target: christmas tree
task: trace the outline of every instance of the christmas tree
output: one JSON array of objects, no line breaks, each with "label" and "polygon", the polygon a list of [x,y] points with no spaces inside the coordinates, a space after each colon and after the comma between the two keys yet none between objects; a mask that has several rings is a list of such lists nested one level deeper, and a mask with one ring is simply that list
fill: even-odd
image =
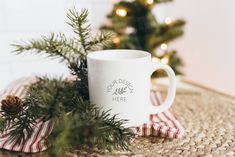
[{"label": "christmas tree", "polygon": [[[132,1],[122,1],[115,3],[112,12],[107,16],[110,24],[107,24],[101,27],[101,30],[110,30],[115,33],[111,47],[115,49],[136,49],[148,51],[152,54],[152,61],[158,61],[170,65],[176,74],[182,74],[179,67],[183,65],[182,61],[177,54],[177,50],[169,50],[167,44],[171,41],[177,38],[183,34],[182,26],[184,26],[185,22],[184,20],[180,19],[174,21],[170,18],[166,18],[164,23],[159,23],[156,18],[152,11],[152,10],[156,4],[172,1],[173,0],[134,0]],[[161,76],[165,73],[158,71],[152,76]]]}]

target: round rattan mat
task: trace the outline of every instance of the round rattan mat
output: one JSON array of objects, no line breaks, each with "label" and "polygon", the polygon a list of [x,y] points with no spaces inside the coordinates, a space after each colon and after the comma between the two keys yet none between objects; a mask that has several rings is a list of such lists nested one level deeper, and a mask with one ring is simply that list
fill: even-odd
[{"label": "round rattan mat", "polygon": [[152,138],[151,140],[142,138],[138,140],[132,149],[135,154],[139,154],[139,156],[147,156],[151,157],[162,156],[174,156],[178,157],[183,156],[191,156],[189,157],[204,156],[208,157],[215,156],[235,156],[235,101],[225,97],[209,91],[205,90],[196,91],[178,90],[177,95],[175,102],[173,106],[173,110],[176,114],[180,122],[185,128],[185,135],[182,139],[172,140],[167,140],[156,138],[155,141]]},{"label": "round rattan mat", "polygon": [[[90,154],[86,153],[83,153],[79,155],[72,155],[75,156],[120,156],[125,157],[129,156],[138,157],[145,157],[173,156],[177,157],[184,156],[182,157],[188,156],[193,157],[204,156],[208,157],[225,156],[235,156],[235,100],[232,99],[207,90],[200,90],[196,91],[192,90],[178,89],[176,99],[173,106],[173,110],[184,127],[185,129],[185,136],[181,139],[174,139],[172,140],[160,138],[139,138],[134,141],[131,147],[131,151],[127,152],[115,152],[111,154],[100,154],[94,153]],[[7,157],[8,152],[1,152],[2,156]],[[17,154],[12,154],[8,156],[17,156]],[[32,156],[38,156],[37,154]]]}]

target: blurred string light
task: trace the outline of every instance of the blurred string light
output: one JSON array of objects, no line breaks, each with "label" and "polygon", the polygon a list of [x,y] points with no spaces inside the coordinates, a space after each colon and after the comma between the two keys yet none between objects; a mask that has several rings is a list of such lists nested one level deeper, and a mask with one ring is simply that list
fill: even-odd
[{"label": "blurred string light", "polygon": [[127,14],[127,10],[124,8],[117,8],[115,12],[118,16],[123,17],[125,17]]},{"label": "blurred string light", "polygon": [[157,57],[152,57],[152,62],[159,62],[161,60]]},{"label": "blurred string light", "polygon": [[126,35],[127,34],[130,34],[136,31],[135,30],[133,27],[127,27],[125,30]]},{"label": "blurred string light", "polygon": [[165,23],[169,25],[170,24],[172,23],[172,19],[169,17],[168,16],[165,20]]},{"label": "blurred string light", "polygon": [[158,63],[156,62],[160,62],[164,64],[168,64],[169,62],[169,56],[164,56],[164,57],[160,59],[161,58],[156,57],[152,57],[151,61],[152,59],[152,62]]},{"label": "blurred string light", "polygon": [[162,43],[160,46],[162,50],[165,50],[163,51],[167,50],[168,46],[166,43]]},{"label": "blurred string light", "polygon": [[120,38],[118,37],[114,37],[113,40],[114,45],[115,44],[119,44],[120,42]]},{"label": "blurred string light", "polygon": [[170,63],[169,62],[169,57],[167,56],[165,56],[161,59],[161,63],[166,64]]},{"label": "blurred string light", "polygon": [[160,59],[160,62],[164,64],[168,64],[169,62],[169,55],[167,53],[168,45],[166,43],[162,43],[160,46],[160,47],[163,52],[163,58]]},{"label": "blurred string light", "polygon": [[148,5],[152,5],[154,2],[154,0],[146,0],[146,2]]}]

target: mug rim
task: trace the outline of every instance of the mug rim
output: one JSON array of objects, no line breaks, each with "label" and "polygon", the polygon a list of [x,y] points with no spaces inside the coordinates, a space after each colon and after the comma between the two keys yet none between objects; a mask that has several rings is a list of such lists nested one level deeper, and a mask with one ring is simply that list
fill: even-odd
[{"label": "mug rim", "polygon": [[[103,50],[95,51],[88,53],[87,58],[92,60],[101,61],[124,61],[139,60],[144,59],[152,56],[151,55],[149,52],[141,50],[129,49],[106,49],[108,50]],[[112,57],[108,58],[107,55],[113,55],[113,53],[122,53],[128,55],[126,54],[130,54],[133,56],[129,57],[124,57],[116,58]],[[105,53],[106,57],[101,57],[99,56],[104,55]]]}]

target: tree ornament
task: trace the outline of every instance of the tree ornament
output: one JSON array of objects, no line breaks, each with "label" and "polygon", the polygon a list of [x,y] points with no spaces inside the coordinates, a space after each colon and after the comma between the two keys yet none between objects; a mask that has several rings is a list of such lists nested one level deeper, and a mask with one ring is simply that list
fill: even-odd
[{"label": "tree ornament", "polygon": [[19,97],[15,96],[9,95],[6,97],[7,98],[1,101],[2,107],[1,105],[1,110],[7,114],[13,115],[17,114],[23,110],[23,104],[22,100]]},{"label": "tree ornament", "polygon": [[127,10],[124,8],[118,7],[120,8],[117,8],[115,12],[118,16],[123,17],[125,17],[127,14]]}]

